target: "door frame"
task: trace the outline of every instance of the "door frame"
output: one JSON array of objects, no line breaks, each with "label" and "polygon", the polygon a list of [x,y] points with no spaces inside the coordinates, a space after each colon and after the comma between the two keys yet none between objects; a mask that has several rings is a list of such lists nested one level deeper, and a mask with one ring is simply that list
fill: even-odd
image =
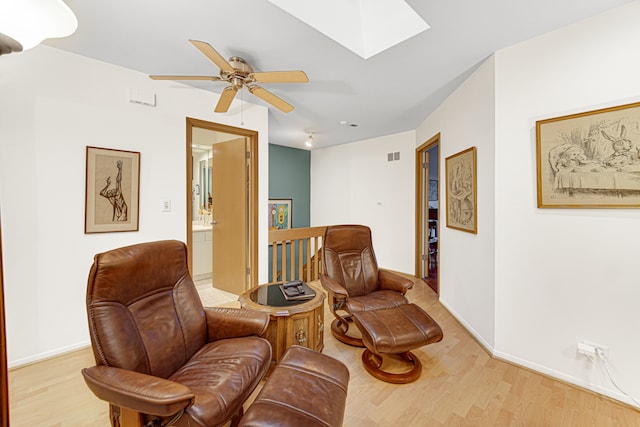
[{"label": "door frame", "polygon": [[[416,192],[415,199],[415,276],[421,278],[421,274],[422,250],[422,224],[427,222],[428,218],[428,194],[425,201],[423,195],[428,189],[428,176],[427,179],[427,188],[425,189],[421,178],[422,162],[422,154],[437,145],[439,147],[437,159],[438,176],[440,176],[440,156],[441,150],[440,137],[440,133],[438,133],[416,148],[415,181]],[[440,237],[440,217],[441,213],[440,208],[442,196],[440,189],[440,179],[438,179],[438,215],[439,217],[436,235]],[[438,286],[438,295],[440,292],[440,269],[438,260],[437,278]],[[425,217],[423,217],[423,211],[422,207],[426,202]],[[438,239],[437,248],[439,254],[440,239]]]},{"label": "door frame", "polygon": [[4,301],[3,267],[2,256],[2,241],[1,226],[0,229],[0,344],[1,348],[0,357],[0,391],[2,401],[0,407],[0,427],[9,427],[9,409],[8,376],[8,366],[6,346],[6,333]]},{"label": "door frame", "polygon": [[191,194],[192,190],[193,162],[192,144],[193,136],[192,128],[195,127],[239,136],[248,138],[249,180],[248,198],[249,204],[247,213],[249,220],[248,232],[249,236],[247,252],[249,256],[248,267],[247,288],[257,287],[258,267],[258,165],[258,132],[252,130],[186,117],[186,201],[185,206],[187,207],[186,218],[188,265],[191,274],[193,266],[192,241],[192,223],[193,219]]}]

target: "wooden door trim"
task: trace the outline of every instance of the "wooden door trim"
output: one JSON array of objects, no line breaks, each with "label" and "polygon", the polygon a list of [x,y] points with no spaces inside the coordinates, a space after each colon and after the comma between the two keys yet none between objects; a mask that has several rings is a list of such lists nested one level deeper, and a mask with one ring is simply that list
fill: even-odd
[{"label": "wooden door trim", "polygon": [[250,256],[249,274],[247,281],[247,288],[257,286],[258,256],[258,184],[258,135],[257,131],[186,117],[186,194],[185,205],[187,209],[186,222],[189,272],[192,272],[193,257],[192,252],[192,223],[193,217],[191,207],[192,203],[191,199],[193,166],[192,147],[193,135],[192,128],[196,127],[214,131],[232,134],[248,138],[249,142],[250,175],[249,204],[248,208],[249,224],[249,245],[247,249]]},{"label": "wooden door trim", "polygon": [[9,427],[9,413],[8,390],[8,365],[6,347],[6,329],[5,320],[3,280],[2,249],[2,235],[0,229],[0,342],[1,346],[0,361],[0,368],[1,388],[0,392],[2,401],[1,403],[0,418],[0,426],[5,427]]},{"label": "wooden door trim", "polygon": [[[438,133],[416,148],[415,181],[416,194],[415,195],[415,276],[420,278],[421,246],[421,239],[422,211],[422,205],[425,201],[423,199],[424,190],[422,180],[420,179],[421,175],[422,161],[422,153],[429,150],[436,145],[440,145],[440,133]],[[440,154],[441,150],[439,149],[437,158],[438,174],[440,174]],[[438,214],[441,215],[440,208],[441,193],[438,196]],[[440,221],[438,221],[438,226],[437,235],[440,236]],[[439,279],[440,270],[438,267],[438,283]],[[428,206],[427,208],[427,218],[428,216]],[[438,285],[438,294],[440,289]]]}]

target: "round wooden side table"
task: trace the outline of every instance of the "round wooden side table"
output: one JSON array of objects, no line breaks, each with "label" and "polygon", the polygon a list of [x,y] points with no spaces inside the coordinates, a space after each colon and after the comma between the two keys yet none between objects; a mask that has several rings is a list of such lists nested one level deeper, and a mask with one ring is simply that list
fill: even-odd
[{"label": "round wooden side table", "polygon": [[326,296],[322,290],[312,285],[306,284],[317,293],[311,300],[291,301],[286,300],[278,284],[268,284],[252,288],[238,297],[242,308],[254,310],[270,314],[270,321],[266,332],[263,336],[272,344],[272,364],[277,363],[288,348],[293,345],[300,345],[320,352],[323,350],[324,310],[323,302]]}]

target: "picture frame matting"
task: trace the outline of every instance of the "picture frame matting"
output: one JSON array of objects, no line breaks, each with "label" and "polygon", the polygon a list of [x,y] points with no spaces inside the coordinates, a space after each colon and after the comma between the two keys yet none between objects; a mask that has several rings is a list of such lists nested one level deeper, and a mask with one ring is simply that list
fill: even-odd
[{"label": "picture frame matting", "polygon": [[139,223],[139,193],[140,171],[140,152],[86,146],[85,234],[111,232],[138,231]]}]

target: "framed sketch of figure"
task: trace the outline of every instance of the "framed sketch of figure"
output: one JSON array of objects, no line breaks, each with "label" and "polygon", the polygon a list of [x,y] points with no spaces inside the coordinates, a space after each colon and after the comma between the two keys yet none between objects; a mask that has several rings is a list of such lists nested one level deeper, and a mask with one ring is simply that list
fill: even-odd
[{"label": "framed sketch of figure", "polygon": [[472,147],[448,157],[445,159],[446,179],[446,223],[447,227],[476,234],[477,232],[477,198],[476,147]]},{"label": "framed sketch of figure", "polygon": [[140,153],[136,152],[93,147],[86,147],[86,187],[85,210],[85,233],[117,232],[122,231],[137,231],[139,215],[139,189]]}]

